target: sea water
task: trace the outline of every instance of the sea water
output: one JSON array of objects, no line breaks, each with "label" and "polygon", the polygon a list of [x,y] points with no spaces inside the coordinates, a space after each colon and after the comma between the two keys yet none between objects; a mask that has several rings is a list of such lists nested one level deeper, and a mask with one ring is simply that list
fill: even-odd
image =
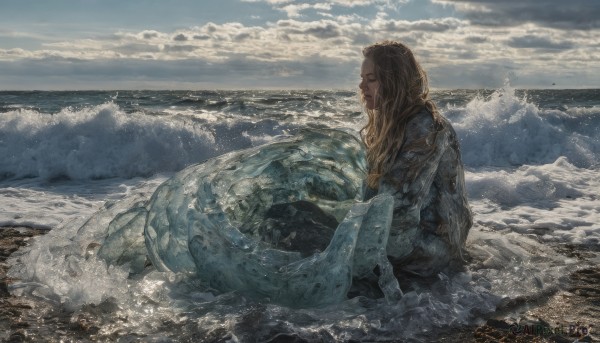
[{"label": "sea water", "polygon": [[143,336],[153,340],[212,339],[227,337],[230,341],[266,340],[278,334],[318,341],[409,339],[425,340],[439,330],[476,323],[514,299],[535,299],[559,289],[568,274],[600,259],[578,260],[561,255],[559,246],[590,247],[600,244],[600,140],[600,90],[516,90],[506,87],[499,90],[451,90],[432,93],[442,113],[450,119],[460,139],[469,200],[474,212],[474,225],[467,240],[468,262],[464,271],[427,280],[411,279],[400,280],[405,295],[394,303],[362,296],[324,307],[300,309],[254,300],[235,293],[219,293],[197,280],[148,268],[145,273],[130,276],[127,267],[108,266],[94,255],[89,243],[103,240],[108,222],[94,214],[101,211],[123,212],[133,203],[147,199],[160,184],[185,167],[222,154],[268,143],[283,135],[292,135],[303,129],[334,128],[357,131],[365,124],[356,93],[347,91],[194,91],[28,92],[0,92],[0,225],[38,227],[52,230],[13,257],[10,274],[22,279],[11,288],[12,294],[33,297],[76,313],[94,304],[106,310],[97,313],[102,336],[116,333],[125,338]]}]

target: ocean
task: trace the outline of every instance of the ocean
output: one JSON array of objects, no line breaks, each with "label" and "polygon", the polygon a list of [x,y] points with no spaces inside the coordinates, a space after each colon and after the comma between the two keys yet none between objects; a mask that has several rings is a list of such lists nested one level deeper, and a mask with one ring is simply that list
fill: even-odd
[{"label": "ocean", "polygon": [[89,312],[92,305],[100,331],[97,335],[131,341],[144,336],[148,341],[192,340],[244,342],[265,341],[277,335],[313,341],[388,341],[396,339],[426,341],[443,330],[479,323],[511,301],[540,298],[561,288],[570,273],[600,262],[597,254],[583,260],[564,255],[564,246],[587,250],[600,246],[600,90],[525,90],[506,87],[496,90],[439,90],[431,93],[439,109],[452,123],[460,140],[469,201],[474,213],[474,225],[467,240],[468,260],[465,271],[452,275],[439,275],[430,281],[400,280],[405,295],[398,303],[390,304],[380,299],[357,297],[323,308],[296,309],[246,298],[234,293],[220,294],[201,285],[191,284],[177,275],[153,271],[131,278],[125,270],[104,265],[93,257],[82,258],[75,254],[77,229],[100,209],[127,197],[149,197],[156,187],[183,168],[222,154],[267,143],[282,135],[292,135],[306,128],[337,128],[358,131],[365,123],[356,92],[323,90],[289,91],[128,91],[0,92],[0,227],[30,227],[51,230],[13,257],[9,274],[22,280],[11,285],[11,294],[40,300],[73,313]]}]

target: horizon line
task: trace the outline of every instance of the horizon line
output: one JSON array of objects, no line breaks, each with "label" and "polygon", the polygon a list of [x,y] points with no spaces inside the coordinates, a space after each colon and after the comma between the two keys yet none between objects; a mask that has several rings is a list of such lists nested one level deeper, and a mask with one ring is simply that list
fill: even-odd
[{"label": "horizon line", "polygon": [[[290,88],[286,87],[276,88],[266,87],[264,88],[199,88],[195,89],[191,88],[127,88],[119,89],[120,88],[111,89],[105,88],[73,89],[0,89],[0,92],[91,92],[95,91],[100,92],[112,92],[147,91],[189,91],[193,92],[210,91],[215,91],[219,92],[224,91],[323,91],[346,92],[358,92],[358,89],[338,88]],[[600,89],[600,87],[583,87],[565,88],[517,87],[508,86],[509,89],[520,90],[593,90]],[[506,88],[506,86],[494,88],[484,87],[479,88],[469,87],[445,88],[429,88],[431,92],[459,90],[498,90]]]}]

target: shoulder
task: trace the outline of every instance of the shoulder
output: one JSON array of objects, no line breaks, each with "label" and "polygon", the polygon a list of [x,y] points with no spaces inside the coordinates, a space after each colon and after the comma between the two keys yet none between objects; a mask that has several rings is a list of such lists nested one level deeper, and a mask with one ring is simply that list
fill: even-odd
[{"label": "shoulder", "polygon": [[410,117],[405,127],[403,144],[396,155],[395,159],[396,163],[406,163],[412,159],[421,157],[426,158],[443,153],[448,146],[449,141],[452,140],[452,129],[450,123],[442,115],[438,114],[434,115],[428,109],[423,109]]},{"label": "shoulder", "polygon": [[422,110],[411,116],[411,118],[407,122],[405,128],[405,140],[417,139],[423,137],[427,136],[440,130],[437,127],[436,122],[432,113],[428,109],[423,108]]},{"label": "shoulder", "polygon": [[434,120],[433,119],[433,114],[427,108],[423,107],[421,110],[412,115],[410,119],[408,121],[409,125],[411,123],[418,123],[420,122],[425,123],[429,123],[433,124]]},{"label": "shoulder", "polygon": [[448,119],[439,113],[433,114],[428,109],[424,108],[415,114],[407,121],[405,134],[413,137],[413,138],[426,136],[431,134],[438,135],[441,133],[451,136],[455,134],[451,124]]}]

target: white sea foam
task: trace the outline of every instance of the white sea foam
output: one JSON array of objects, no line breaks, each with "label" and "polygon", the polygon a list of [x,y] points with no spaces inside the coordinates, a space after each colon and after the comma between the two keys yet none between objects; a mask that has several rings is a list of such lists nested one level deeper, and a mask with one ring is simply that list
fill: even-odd
[{"label": "white sea foam", "polygon": [[[600,210],[593,191],[600,185],[594,170],[578,168],[561,158],[551,164],[507,169],[488,169],[467,173],[467,186],[475,217],[475,225],[468,238],[467,247],[472,260],[465,272],[449,276],[441,274],[425,286],[414,285],[398,303],[387,304],[382,300],[355,298],[334,306],[318,309],[293,310],[286,307],[250,301],[234,294],[214,294],[199,281],[173,274],[153,272],[131,279],[123,269],[107,266],[90,253],[90,243],[101,242],[106,232],[106,219],[91,217],[96,224],[86,226],[86,230],[77,230],[81,223],[75,222],[36,239],[35,244],[12,262],[11,275],[27,280],[12,291],[18,294],[31,294],[73,308],[88,304],[114,301],[119,304],[118,309],[106,314],[104,331],[119,330],[146,334],[150,337],[187,337],[196,334],[200,322],[204,333],[221,328],[242,340],[246,337],[255,337],[258,333],[248,330],[257,315],[263,327],[273,327],[305,337],[326,335],[336,340],[350,339],[381,340],[387,337],[418,337],[437,328],[475,323],[506,302],[521,298],[537,298],[558,288],[570,271],[585,267],[585,263],[559,255],[548,243],[564,243],[587,244],[598,238]],[[115,214],[141,198],[147,198],[152,186],[126,188],[124,201],[115,202]],[[115,327],[110,324],[114,316],[128,317],[128,322]],[[174,332],[164,325],[165,321],[175,322],[182,331]]]},{"label": "white sea foam", "polygon": [[[600,163],[600,142],[597,137],[600,125],[600,113],[589,109],[571,110],[571,113],[588,113],[590,123],[581,122],[581,116],[574,116],[558,110],[540,110],[536,105],[516,96],[513,89],[507,88],[492,93],[489,99],[477,97],[469,102],[465,107],[449,107],[444,110],[451,118],[456,118],[453,124],[461,140],[462,156],[466,165],[471,167],[490,166],[517,166],[527,164],[540,164],[551,163],[561,156],[567,157],[569,161],[577,166],[586,168],[596,166]],[[569,119],[574,122],[573,127],[567,128]]]},{"label": "white sea foam", "polygon": [[140,113],[124,113],[113,102],[83,109],[77,111],[67,108],[58,113],[51,115],[29,110],[14,111],[0,115],[0,128],[3,139],[0,148],[0,174],[10,177],[39,177],[47,179],[66,177],[73,179],[88,179],[118,177],[148,176],[157,172],[179,170],[189,163],[213,156],[218,152],[215,148],[213,135],[203,127],[195,127],[189,122],[178,120],[166,120],[162,117],[147,115]]},{"label": "white sea foam", "polygon": [[[297,110],[287,116],[287,121],[256,117],[243,118],[220,111],[175,110],[161,115],[126,113],[113,103],[76,110],[64,109],[53,116],[27,109],[0,114],[0,172],[13,177],[0,182],[0,225],[29,225],[54,229],[47,235],[36,238],[34,245],[12,261],[11,273],[24,279],[24,284],[12,291],[21,294],[30,293],[77,309],[86,304],[116,301],[119,307],[101,317],[102,333],[123,332],[146,334],[149,340],[167,338],[184,339],[221,330],[240,341],[266,337],[270,329],[294,333],[309,339],[339,341],[355,338],[374,341],[401,337],[407,340],[441,326],[453,326],[476,322],[510,299],[541,296],[561,286],[561,279],[571,271],[591,263],[563,256],[552,247],[565,244],[600,245],[600,178],[598,174],[600,115],[597,107],[542,109],[505,88],[487,98],[477,97],[463,106],[452,106],[441,109],[452,121],[461,141],[461,147],[467,168],[466,180],[469,200],[474,212],[475,224],[468,238],[468,250],[473,259],[466,272],[449,276],[441,275],[425,287],[417,286],[397,304],[387,305],[382,301],[357,298],[323,309],[295,310],[267,303],[255,303],[234,294],[214,294],[199,282],[180,275],[152,272],[132,279],[120,268],[109,268],[87,251],[90,243],[102,238],[106,225],[97,225],[94,230],[78,233],[75,219],[86,220],[107,200],[129,199],[143,193],[148,194],[171,174],[167,173],[150,178],[138,177],[200,161],[213,155],[270,141],[274,136],[311,122],[329,126],[343,126],[345,116],[312,117],[296,123]],[[362,117],[348,120],[347,126],[359,128]],[[73,180],[50,180],[65,175]],[[96,177],[116,177],[111,179],[89,180]],[[126,324],[114,318],[129,318]]]},{"label": "white sea foam", "polygon": [[[291,332],[307,338],[315,334],[330,336],[336,341],[347,339],[380,340],[393,337],[418,337],[437,328],[475,323],[504,302],[524,297],[537,297],[558,286],[567,269],[578,268],[573,261],[566,261],[547,247],[533,239],[514,233],[499,234],[477,225],[469,238],[468,249],[473,259],[467,271],[449,276],[442,274],[425,285],[413,285],[398,302],[388,304],[382,299],[377,300],[361,297],[323,308],[298,310],[272,304],[250,301],[236,294],[214,294],[197,280],[178,275],[153,271],[131,279],[124,269],[107,266],[90,253],[90,243],[100,240],[107,229],[101,225],[88,226],[86,231],[78,231],[75,223],[61,230],[55,230],[37,239],[34,245],[12,260],[11,276],[28,280],[13,287],[14,294],[29,294],[75,309],[87,304],[97,304],[108,301],[118,303],[118,308],[99,319],[107,325],[102,329],[108,333],[123,329],[156,338],[165,335],[181,339],[191,335],[198,335],[198,324],[204,333],[220,329],[239,337],[256,337],[262,333],[253,331],[256,320],[260,320],[262,327],[277,327],[284,332]],[[114,317],[127,317],[128,321],[114,328],[111,324]],[[177,331],[165,326],[165,322],[177,322]]]},{"label": "white sea foam", "polygon": [[[271,119],[253,120],[232,117],[222,112],[195,111],[191,116],[183,111],[164,111],[169,115],[152,115],[141,112],[126,113],[113,103],[104,104],[75,110],[67,108],[55,114],[40,113],[34,110],[16,110],[0,115],[0,161],[0,177],[8,178],[39,177],[45,179],[67,178],[80,180],[118,177],[129,178],[137,176],[149,176],[156,173],[177,171],[192,163],[197,163],[225,152],[245,148],[268,141],[272,137],[283,133],[296,125],[283,124]],[[246,131],[246,135],[239,134]]]},{"label": "white sea foam", "polygon": [[532,166],[525,166],[512,170],[483,170],[467,173],[466,179],[470,202],[476,213],[475,220],[480,225],[497,231],[522,233],[544,242],[596,245],[600,244],[600,202],[596,191],[600,188],[599,170],[578,168],[567,162],[565,158],[559,158],[552,164]]},{"label": "white sea foam", "polygon": [[40,178],[5,181],[0,182],[0,226],[21,226],[45,229],[59,229],[76,218],[89,218],[101,206],[107,201],[120,199],[140,190],[152,191],[171,174],[165,173],[148,178],[137,177],[130,179],[122,179],[118,178],[97,180],[67,180],[48,182]]},{"label": "white sea foam", "polygon": [[[365,117],[356,115],[358,107],[350,105],[351,99],[342,97],[333,103],[323,102],[320,109],[310,102],[302,108],[282,108],[278,114],[250,116],[224,110],[169,107],[158,114],[139,112],[127,113],[113,102],[76,109],[68,107],[54,114],[42,113],[32,109],[17,109],[0,114],[0,178],[40,177],[47,180],[64,177],[78,180],[118,177],[129,178],[139,176],[146,177],[156,173],[177,171],[186,166],[226,152],[245,148],[270,141],[274,136],[294,132],[300,127],[310,125],[322,125],[335,128],[348,127],[358,130],[365,124]],[[493,93],[489,98],[477,97],[464,106],[452,106],[441,109],[452,121],[461,141],[464,162],[469,167],[494,166],[511,166],[552,163],[560,156],[565,156],[571,164],[585,168],[597,166],[600,162],[600,116],[596,107],[561,110],[542,110],[532,103],[516,97],[512,89],[507,88]]]}]

